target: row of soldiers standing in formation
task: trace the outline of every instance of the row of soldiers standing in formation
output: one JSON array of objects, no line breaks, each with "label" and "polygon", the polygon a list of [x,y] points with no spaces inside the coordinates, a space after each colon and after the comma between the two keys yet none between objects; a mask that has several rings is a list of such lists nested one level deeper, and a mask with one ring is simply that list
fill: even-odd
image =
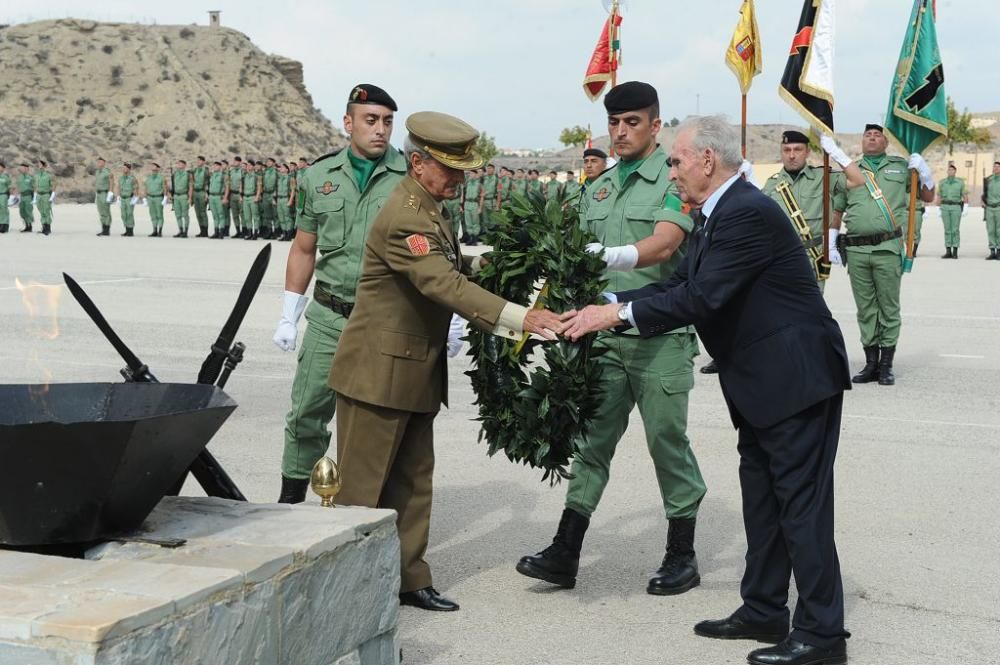
[{"label": "row of soldiers standing in formation", "polygon": [[[179,159],[165,178],[158,163],[152,162],[150,172],[140,183],[136,165],[124,162],[120,174],[115,175],[102,157],[98,158],[95,176],[95,197],[101,228],[98,236],[109,236],[112,222],[111,206],[115,199],[119,200],[125,236],[134,236],[134,207],[140,203],[148,207],[152,228],[151,237],[162,237],[165,204],[172,204],[178,230],[174,237],[187,239],[192,206],[200,231],[197,237],[226,238],[234,228],[232,237],[252,240],[260,238],[290,241],[294,235],[295,221],[298,211],[298,172],[309,165],[305,157],[296,162],[278,164],[273,158],[256,161],[235,156],[232,161],[218,160],[209,165],[203,156],[199,156],[195,166],[189,169],[186,160]],[[214,224],[214,232],[209,236],[209,210]]]},{"label": "row of soldiers standing in formation", "polygon": [[17,205],[24,226],[21,232],[31,232],[34,221],[34,207],[38,209],[42,227],[40,232],[47,235],[51,232],[52,216],[52,204],[55,199],[55,192],[53,178],[45,161],[38,160],[33,174],[28,163],[20,163],[18,176],[14,179],[6,172],[6,164],[0,161],[0,233],[6,233],[9,229],[9,214],[8,207]]}]

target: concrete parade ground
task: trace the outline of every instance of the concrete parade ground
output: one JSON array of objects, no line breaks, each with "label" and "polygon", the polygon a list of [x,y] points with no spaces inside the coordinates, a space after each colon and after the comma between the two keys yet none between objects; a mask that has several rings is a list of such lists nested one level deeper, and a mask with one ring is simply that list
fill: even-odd
[{"label": "concrete parade ground", "polygon": [[[903,330],[896,357],[896,387],[858,386],[846,395],[837,469],[837,538],[845,585],[850,663],[867,665],[1000,664],[1000,323],[1000,261],[986,261],[986,235],[980,207],[963,216],[960,260],[942,260],[943,232],[937,208],[929,208],[914,272],[903,278]],[[695,636],[691,628],[700,619],[724,617],[737,607],[745,547],[737,469],[736,439],[715,376],[697,374],[689,413],[689,434],[709,489],[700,511],[696,541],[702,585],[678,597],[647,596],[645,583],[662,558],[667,529],[637,414],[619,446],[610,486],[586,536],[577,588],[560,591],[515,573],[518,557],[540,550],[552,539],[562,506],[564,487],[540,483],[541,473],[487,455],[479,442],[465,355],[450,364],[452,406],[438,416],[434,508],[429,559],[438,589],[461,604],[460,612],[436,614],[404,607],[400,617],[400,640],[406,665],[738,664],[757,643],[716,641]],[[58,336],[51,340],[51,318],[31,319],[14,282],[60,284],[63,270],[79,280],[116,330],[161,381],[192,382],[230,310],[261,241],[172,239],[176,229],[169,209],[163,238],[151,238],[147,210],[137,209],[137,238],[123,238],[117,208],[111,237],[94,237],[99,228],[94,205],[55,205],[53,236],[17,233],[21,224],[12,208],[11,232],[0,237],[0,383],[117,382],[123,363],[64,287],[58,290]],[[296,355],[279,351],[270,341],[280,314],[288,243],[273,242],[270,269],[237,338],[247,345],[246,359],[229,380],[227,391],[240,405],[209,446],[252,502],[277,499],[284,424]],[[847,273],[836,266],[825,296],[844,331],[854,372],[864,363]],[[202,494],[190,480],[184,493]]]}]

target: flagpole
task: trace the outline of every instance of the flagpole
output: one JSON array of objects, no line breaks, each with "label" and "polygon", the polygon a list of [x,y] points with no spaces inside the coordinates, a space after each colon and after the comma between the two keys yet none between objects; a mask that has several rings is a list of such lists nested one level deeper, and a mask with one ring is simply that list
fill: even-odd
[{"label": "flagpole", "polygon": [[831,205],[830,196],[830,159],[829,154],[823,151],[823,216],[822,220],[823,226],[823,263],[830,264],[829,248],[830,226],[830,209]]},{"label": "flagpole", "polygon": [[742,106],[741,111],[741,149],[743,158],[746,159],[747,155],[747,96],[745,93],[741,95]]},{"label": "flagpole", "polygon": [[913,247],[915,236],[915,222],[916,214],[917,194],[919,186],[917,170],[911,169],[910,184],[910,196],[908,216],[908,222],[906,248],[906,258],[908,263],[912,263],[913,255]]}]

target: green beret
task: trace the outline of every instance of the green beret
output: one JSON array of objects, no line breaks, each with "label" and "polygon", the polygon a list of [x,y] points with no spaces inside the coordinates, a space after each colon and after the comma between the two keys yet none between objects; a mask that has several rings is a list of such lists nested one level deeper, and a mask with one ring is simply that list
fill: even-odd
[{"label": "green beret", "polygon": [[658,104],[658,96],[654,87],[647,83],[636,81],[630,81],[618,85],[613,88],[605,95],[604,104],[608,114],[613,115],[640,110]]}]

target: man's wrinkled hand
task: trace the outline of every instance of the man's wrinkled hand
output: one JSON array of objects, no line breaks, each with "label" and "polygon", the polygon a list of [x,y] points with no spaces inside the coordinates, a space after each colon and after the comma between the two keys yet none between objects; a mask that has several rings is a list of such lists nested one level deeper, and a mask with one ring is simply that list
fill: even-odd
[{"label": "man's wrinkled hand", "polygon": [[576,341],[586,335],[597,331],[610,329],[622,324],[618,316],[619,304],[613,303],[605,305],[590,305],[578,311],[566,312],[573,316],[567,322],[565,334],[571,341]]},{"label": "man's wrinkled hand", "polygon": [[572,312],[567,312],[562,314],[558,314],[546,309],[530,309],[524,319],[523,326],[524,331],[530,333],[540,335],[545,338],[552,341],[557,340],[557,335],[561,334],[566,328],[568,319],[572,316]]}]

